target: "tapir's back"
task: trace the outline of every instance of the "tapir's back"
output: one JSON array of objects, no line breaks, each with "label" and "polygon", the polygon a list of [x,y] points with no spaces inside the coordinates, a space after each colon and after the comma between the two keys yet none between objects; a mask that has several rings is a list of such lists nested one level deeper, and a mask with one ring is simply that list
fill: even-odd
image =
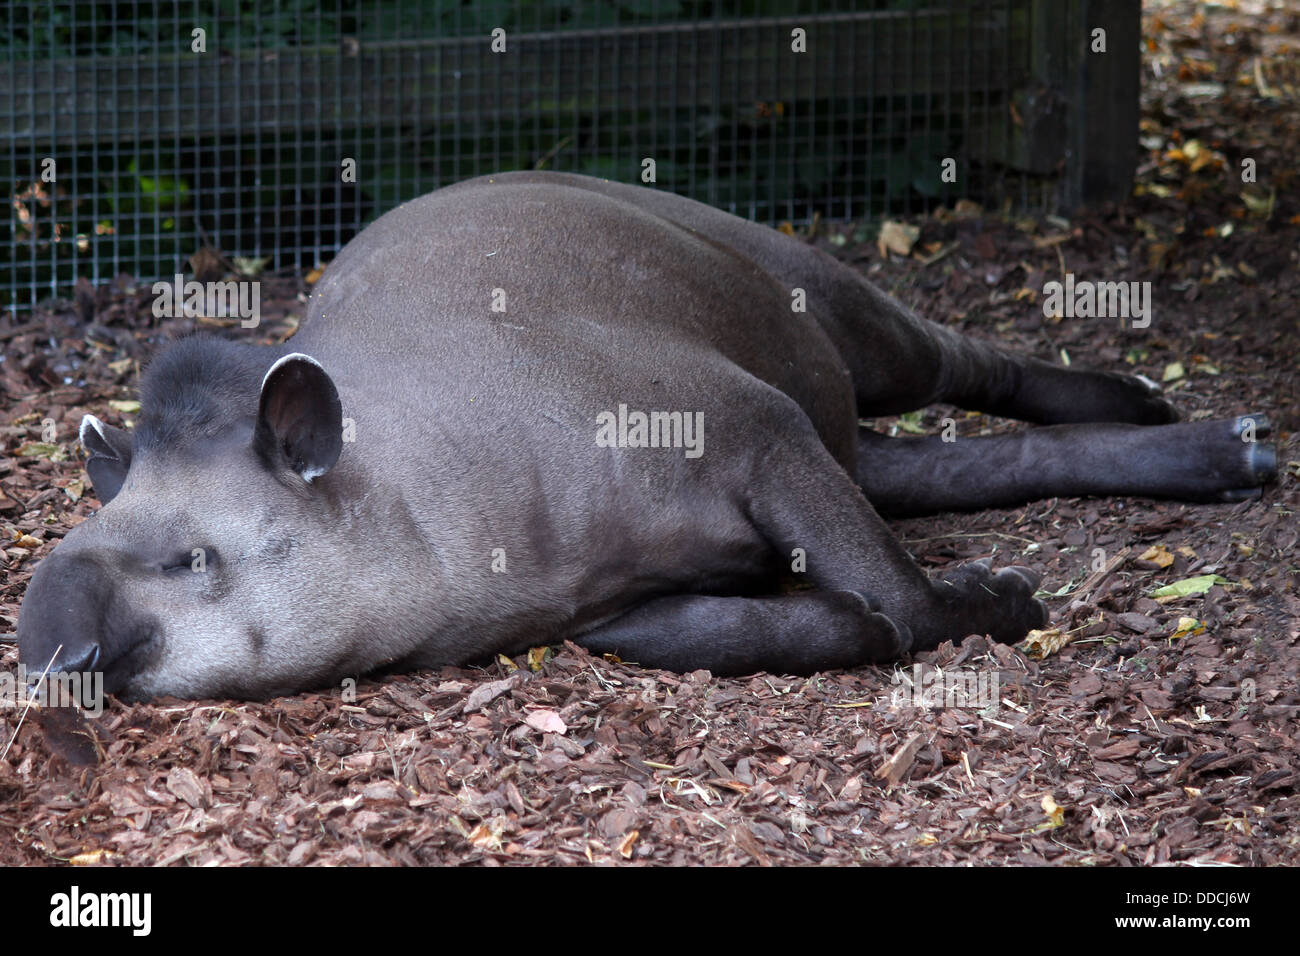
[{"label": "tapir's back", "polygon": [[[671,194],[566,174],[516,173],[467,181],[409,202],[380,218],[345,247],[317,286],[306,323],[294,344],[320,358],[397,379],[407,368],[446,402],[504,400],[516,409],[569,404],[590,425],[594,411],[614,407],[697,408],[726,394],[728,381],[752,389],[751,375],[803,405],[823,435],[839,434],[853,413],[847,370],[811,312],[792,310],[792,283],[773,274],[776,261],[817,254],[776,232]],[[797,260],[780,270],[798,274]],[[843,388],[825,387],[839,378]]]}]

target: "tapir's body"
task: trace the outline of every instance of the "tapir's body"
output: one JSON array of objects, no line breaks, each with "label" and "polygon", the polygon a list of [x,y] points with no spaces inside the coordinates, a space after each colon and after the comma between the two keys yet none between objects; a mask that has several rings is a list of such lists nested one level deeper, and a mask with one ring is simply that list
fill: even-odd
[{"label": "tapir's body", "polygon": [[[20,620],[21,655],[29,668],[56,667],[105,670],[109,687],[134,696],[264,696],[333,682],[380,667],[463,663],[566,638],[648,664],[677,668],[812,670],[886,658],[975,632],[1013,641],[1047,620],[1028,571],[970,566],[930,583],[888,533],[867,499],[893,512],[997,504],[1048,494],[1131,492],[1207,499],[1248,494],[1272,474],[1271,450],[1241,443],[1238,422],[1169,425],[1173,411],[1146,386],[1127,376],[1064,370],[1004,353],[919,319],[834,260],[793,239],[668,193],[560,174],[519,173],[461,183],[392,210],[348,244],[318,284],[302,331],[278,349],[191,338],[163,353],[147,371],[134,439],[89,417],[81,435],[102,508],[37,568]],[[857,417],[907,410],[941,400],[1044,423],[1101,421],[949,445],[860,433]],[[635,414],[659,414],[661,447],[639,447]],[[800,574],[817,589],[780,593],[780,572]]]}]

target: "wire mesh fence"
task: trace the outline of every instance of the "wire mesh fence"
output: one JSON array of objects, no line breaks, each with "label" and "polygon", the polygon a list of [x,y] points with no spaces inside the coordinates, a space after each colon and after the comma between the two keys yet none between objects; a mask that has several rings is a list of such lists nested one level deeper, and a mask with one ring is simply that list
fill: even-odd
[{"label": "wire mesh fence", "polygon": [[97,282],[125,273],[143,280],[185,271],[194,252],[205,246],[250,269],[308,268],[326,260],[370,218],[420,193],[476,174],[544,167],[654,185],[769,223],[915,213],[962,197],[1024,209],[1052,208],[1071,157],[1062,130],[1072,94],[1069,64],[1082,34],[1081,1],[754,0],[729,5],[695,0],[516,0],[512,2],[377,0],[226,0],[204,3],[160,2],[10,2],[0,18],[0,177],[10,191],[10,214],[0,230],[0,306],[18,310],[67,291],[78,276]]}]

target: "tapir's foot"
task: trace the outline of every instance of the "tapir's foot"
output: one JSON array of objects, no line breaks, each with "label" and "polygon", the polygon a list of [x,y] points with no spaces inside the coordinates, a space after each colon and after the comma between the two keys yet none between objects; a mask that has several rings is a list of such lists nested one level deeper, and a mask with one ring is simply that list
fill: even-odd
[{"label": "tapir's foot", "polygon": [[990,559],[983,559],[946,573],[935,585],[947,613],[946,634],[940,638],[957,640],[968,634],[986,634],[1002,644],[1020,641],[1030,629],[1045,627],[1050,618],[1046,604],[1034,597],[1041,576],[1027,568],[1015,566],[993,572]]},{"label": "tapir's foot", "polygon": [[1249,414],[1226,420],[1209,420],[1180,424],[1171,429],[1146,433],[1145,448],[1136,452],[1138,467],[1145,469],[1154,493],[1190,501],[1240,501],[1261,497],[1261,486],[1276,478],[1277,453],[1274,445],[1264,440],[1273,432],[1270,421],[1263,414]]},{"label": "tapir's foot", "polygon": [[1177,409],[1163,397],[1162,389],[1158,384],[1142,375],[1117,372],[1094,372],[1106,380],[1109,387],[1098,413],[1101,417],[1080,420],[1111,421],[1142,425],[1157,425],[1174,423],[1181,419]]},{"label": "tapir's foot", "polygon": [[1058,367],[1035,361],[1024,364],[1019,383],[1012,397],[1003,406],[985,409],[1007,416],[1046,425],[1112,422],[1139,425],[1158,425],[1175,423],[1180,417],[1175,407],[1164,398],[1160,386],[1144,376],[1120,372]]}]

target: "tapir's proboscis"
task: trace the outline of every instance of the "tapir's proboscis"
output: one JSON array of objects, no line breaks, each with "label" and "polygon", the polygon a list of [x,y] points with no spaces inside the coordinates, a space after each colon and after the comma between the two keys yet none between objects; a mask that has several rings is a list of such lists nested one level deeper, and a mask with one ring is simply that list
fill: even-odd
[{"label": "tapir's proboscis", "polygon": [[[107,690],[126,697],[266,697],[333,684],[380,669],[472,663],[563,640],[647,666],[735,675],[764,670],[803,673],[887,660],[976,633],[1011,643],[1049,622],[1033,571],[974,562],[931,580],[908,555],[879,516],[1009,505],[1052,496],[1142,495],[1225,502],[1256,496],[1277,467],[1263,416],[1183,423],[1151,382],[1123,373],[1069,368],[1013,354],[918,317],[843,264],[798,240],[668,192],[565,174],[532,172],[473,179],[399,206],[348,243],[318,282],[300,332],[287,344],[264,347],[199,336],[173,342],[146,368],[134,430],[116,430],[87,415],[80,434],[100,510],[73,530],[35,570],[20,613],[20,656],[27,670],[102,671]],[[991,437],[892,438],[861,426],[859,420],[914,410],[942,402],[1044,426]]]}]

